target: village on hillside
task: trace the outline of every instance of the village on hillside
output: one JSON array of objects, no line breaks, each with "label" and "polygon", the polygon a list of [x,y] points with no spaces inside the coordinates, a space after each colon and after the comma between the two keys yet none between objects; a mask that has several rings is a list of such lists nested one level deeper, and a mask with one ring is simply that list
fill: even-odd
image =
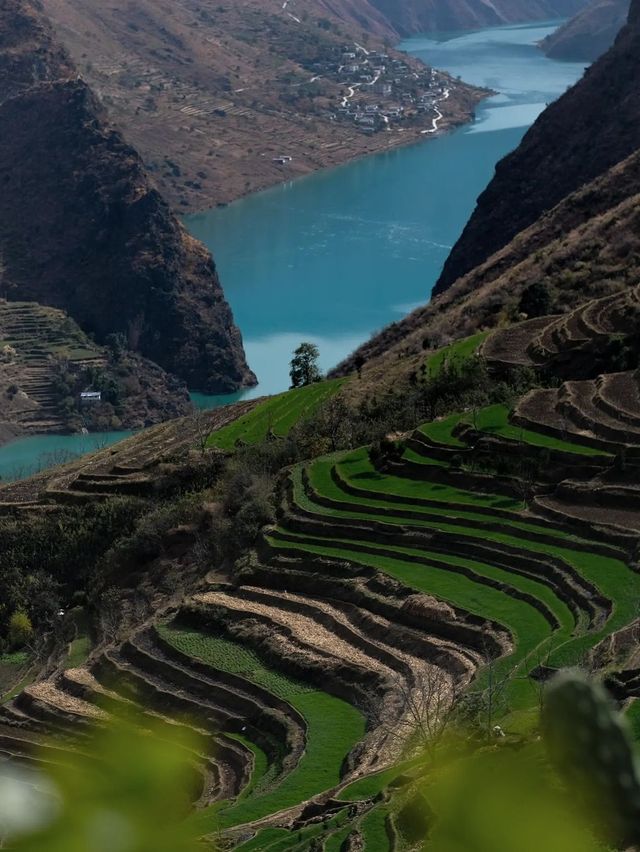
[{"label": "village on hillside", "polygon": [[419,118],[431,120],[430,128],[426,132],[434,132],[441,117],[438,104],[448,97],[450,89],[446,84],[448,78],[426,65],[421,69],[412,67],[402,59],[393,57],[384,52],[370,51],[360,45],[356,44],[338,49],[327,59],[313,63],[312,70],[316,73],[309,83],[316,83],[323,79],[341,85],[340,95],[328,113],[332,120],[353,122],[363,133],[373,133],[388,129],[391,125]]}]

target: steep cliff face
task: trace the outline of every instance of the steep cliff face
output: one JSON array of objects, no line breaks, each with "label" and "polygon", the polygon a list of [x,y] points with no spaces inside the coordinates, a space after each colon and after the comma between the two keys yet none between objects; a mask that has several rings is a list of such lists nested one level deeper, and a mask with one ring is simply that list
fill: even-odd
[{"label": "steep cliff face", "polygon": [[0,185],[0,255],[3,261],[3,295],[10,299],[33,300],[65,310],[100,341],[113,332],[124,333],[131,348],[185,380],[191,388],[214,393],[231,391],[256,381],[245,361],[240,335],[222,292],[213,261],[204,247],[189,237],[146,176],[140,158],[109,123],[95,97],[54,42],[38,8],[20,0],[7,0],[0,8]]},{"label": "steep cliff face", "polygon": [[587,0],[494,0],[490,3],[485,0],[369,0],[372,7],[381,12],[398,34],[405,36],[421,32],[464,30],[504,24],[546,20],[572,16],[584,7]]},{"label": "steep cliff face", "polygon": [[593,0],[588,6],[550,36],[545,39],[541,45],[546,54],[552,58],[573,61],[594,61],[612,46],[618,33],[626,22],[629,10],[629,0]]},{"label": "steep cliff face", "polygon": [[434,292],[440,293],[511,241],[515,235],[532,224],[545,212],[585,184],[593,180],[640,147],[640,89],[637,84],[640,67],[640,0],[633,0],[628,24],[619,35],[613,48],[591,67],[580,82],[546,110],[526,135],[518,149],[498,164],[495,177],[479,199],[476,209],[449,258]]}]

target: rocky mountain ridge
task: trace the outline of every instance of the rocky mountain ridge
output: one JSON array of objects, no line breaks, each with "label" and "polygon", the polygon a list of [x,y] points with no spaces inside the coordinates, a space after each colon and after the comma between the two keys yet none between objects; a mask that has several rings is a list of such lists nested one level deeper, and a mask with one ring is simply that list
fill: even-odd
[{"label": "rocky mountain ridge", "polygon": [[630,0],[593,0],[590,4],[541,43],[542,48],[548,56],[555,59],[573,61],[594,61],[612,46],[618,33],[627,21]]},{"label": "rocky mountain ridge", "polygon": [[636,83],[640,69],[640,2],[634,0],[631,6],[628,25],[621,31],[613,48],[589,69],[578,83],[544,112],[525,136],[519,148],[498,164],[494,178],[479,199],[475,210],[461,237],[451,252],[433,294],[442,293],[458,279],[485,261],[562,200],[630,155],[640,146],[640,95]]},{"label": "rocky mountain ridge", "polygon": [[[392,386],[399,372],[420,364],[424,351],[479,331],[499,327],[531,314],[533,308],[528,293],[536,293],[545,311],[560,314],[575,308],[589,298],[598,298],[623,291],[640,278],[638,212],[640,200],[640,148],[637,93],[633,82],[638,72],[638,53],[634,50],[640,30],[640,2],[632,5],[630,23],[611,52],[601,59],[578,85],[545,112],[517,151],[499,165],[495,180],[479,201],[479,206],[444,272],[456,267],[452,283],[428,303],[375,336],[336,369],[336,376],[351,372],[364,360],[378,384]],[[608,86],[619,108],[598,116],[599,135],[590,131],[590,122]],[[616,158],[620,159],[591,180],[584,180],[584,173]],[[575,188],[553,201],[562,182]],[[554,152],[561,162],[557,167],[553,160]],[[563,166],[567,175],[557,174]]]},{"label": "rocky mountain ridge", "polygon": [[230,392],[256,381],[245,361],[241,340],[209,253],[186,232],[147,177],[138,154],[109,123],[104,110],[53,37],[39,5],[13,0],[0,8],[0,74],[3,82],[0,103],[0,178],[4,186],[0,204],[0,255],[2,259],[2,295],[9,299],[35,301],[65,310],[100,342],[113,333],[125,335],[129,347],[184,380],[194,389],[212,393]]}]

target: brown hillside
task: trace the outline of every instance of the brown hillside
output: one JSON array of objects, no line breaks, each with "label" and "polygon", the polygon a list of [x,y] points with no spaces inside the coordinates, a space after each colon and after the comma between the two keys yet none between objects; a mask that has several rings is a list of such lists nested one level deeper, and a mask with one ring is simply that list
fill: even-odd
[{"label": "brown hillside", "polygon": [[[391,109],[400,106],[402,93],[415,89],[414,73],[426,73],[423,62],[385,48],[399,38],[392,26],[367,0],[246,0],[232,3],[204,5],[193,0],[176,3],[165,0],[102,3],[97,0],[43,0],[47,13],[81,73],[128,139],[140,153],[158,188],[172,205],[186,212],[207,209],[272,185],[356,158],[427,138],[420,133],[431,126],[435,113],[406,110],[412,117],[372,131],[357,124],[353,116],[368,103]],[[469,121],[479,100],[486,94],[442,74],[436,80],[451,91],[440,107],[444,114],[441,130]],[[383,51],[407,66],[407,74],[388,94],[372,87],[377,70],[367,65],[367,51]],[[338,111],[352,84],[357,84],[351,102],[355,114],[347,117]],[[387,82],[402,75],[386,61]],[[354,60],[342,61],[343,52],[356,52]],[[354,62],[359,72],[338,71]],[[277,160],[284,154],[293,158],[285,166]]]},{"label": "brown hillside", "polygon": [[439,294],[508,243],[519,232],[531,225],[543,213],[559,203],[562,199],[628,156],[640,146],[640,92],[637,81],[640,70],[640,0],[633,0],[629,23],[620,34],[614,47],[591,68],[580,82],[544,112],[527,134],[518,149],[498,164],[495,177],[483,194],[462,236],[452,251],[434,291]]},{"label": "brown hillside", "polygon": [[542,48],[548,56],[557,59],[573,61],[594,61],[612,46],[618,33],[627,21],[630,0],[593,0],[587,7],[541,43]]},{"label": "brown hillside", "polygon": [[0,200],[0,253],[3,262],[2,295],[10,299],[38,301],[65,310],[100,341],[113,332],[125,333],[130,347],[184,379],[192,388],[210,392],[228,392],[255,381],[245,362],[240,335],[222,292],[213,263],[205,248],[188,236],[157,191],[151,187],[138,155],[110,125],[92,93],[52,41],[46,25],[33,6],[15,1],[3,4],[0,10],[0,64],[8,82],[0,100],[0,179],[4,188]]}]

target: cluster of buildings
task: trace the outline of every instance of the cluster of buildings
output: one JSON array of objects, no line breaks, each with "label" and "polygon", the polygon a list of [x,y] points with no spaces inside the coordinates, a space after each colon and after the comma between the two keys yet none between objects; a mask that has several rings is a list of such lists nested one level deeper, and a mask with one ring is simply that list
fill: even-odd
[{"label": "cluster of buildings", "polygon": [[394,58],[383,52],[368,51],[359,46],[343,48],[340,53],[322,62],[315,62],[313,69],[317,76],[331,79],[340,84],[342,91],[337,103],[331,110],[332,120],[353,121],[363,132],[372,133],[387,129],[392,125],[424,113],[435,114],[436,108],[446,91],[441,75],[428,66],[421,69],[414,68],[400,58]]}]

